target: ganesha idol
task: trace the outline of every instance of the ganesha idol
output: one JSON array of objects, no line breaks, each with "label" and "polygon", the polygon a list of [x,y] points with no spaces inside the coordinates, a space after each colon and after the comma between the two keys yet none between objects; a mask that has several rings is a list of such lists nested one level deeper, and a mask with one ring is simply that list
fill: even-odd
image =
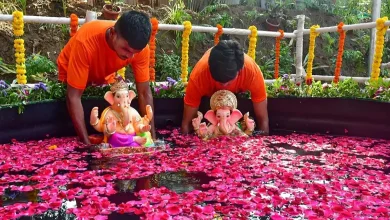
[{"label": "ganesha idol", "polygon": [[[235,95],[231,92],[227,90],[219,90],[213,94],[210,100],[210,104],[211,110],[207,111],[204,117],[211,123],[207,126],[205,122],[200,123],[203,118],[202,113],[198,111],[198,116],[192,120],[192,124],[197,135],[201,138],[205,140],[222,136],[242,136],[247,137],[253,133],[255,126],[254,120],[249,118],[249,112],[243,116],[241,112],[237,109],[237,99]],[[239,121],[240,119],[244,119],[240,122]]]},{"label": "ganesha idol", "polygon": [[147,114],[141,118],[140,113],[129,105],[136,96],[135,92],[129,89],[128,85],[121,77],[117,77],[115,82],[111,85],[110,90],[106,92],[104,98],[111,105],[102,112],[100,119],[98,117],[98,107],[93,108],[90,115],[90,124],[98,131],[104,133],[103,143],[108,143],[110,148],[131,147],[150,147],[154,145],[150,132],[151,126],[149,124],[153,117],[153,112],[150,105],[145,106]]}]

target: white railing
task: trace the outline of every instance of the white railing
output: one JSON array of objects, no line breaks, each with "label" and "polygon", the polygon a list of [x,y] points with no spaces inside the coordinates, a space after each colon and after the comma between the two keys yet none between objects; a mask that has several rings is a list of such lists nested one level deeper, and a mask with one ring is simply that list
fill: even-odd
[{"label": "white railing", "polygon": [[[303,52],[303,35],[306,35],[310,33],[310,29],[304,29],[305,15],[297,15],[297,29],[292,33],[284,33],[284,38],[291,38],[296,40],[296,61],[295,59],[296,74],[292,74],[296,81],[302,81],[306,74],[302,64]],[[70,18],[60,17],[25,16],[23,18],[25,23],[70,24]],[[367,23],[362,23],[343,26],[343,30],[371,29],[376,27],[376,22],[369,22]],[[250,29],[223,28],[223,34],[240,35],[250,35]],[[158,26],[158,30],[169,30],[184,31],[184,25],[160,24]],[[219,29],[215,27],[192,26],[192,32],[201,32],[216,33]],[[79,19],[79,24],[83,24],[89,21],[97,19],[96,12],[88,11],[85,19]],[[266,31],[258,30],[258,36],[269,37],[276,37],[280,36],[280,32]],[[329,27],[323,27],[315,30],[320,33],[333,32],[337,32],[337,26],[333,26]],[[367,77],[355,77],[341,76],[340,80],[351,78],[359,83],[363,83],[370,79]],[[333,81],[333,76],[312,75],[315,80],[328,81]],[[9,22],[13,20],[13,15],[8,15],[0,14],[0,21],[7,21]],[[267,84],[276,81],[274,80],[265,80]],[[385,25],[390,27],[390,21],[386,21]],[[27,86],[33,87],[36,84],[28,84]],[[386,67],[390,64],[382,64],[382,67]],[[15,84],[11,86],[19,86]],[[165,82],[158,82],[164,84]],[[388,32],[390,32],[389,28]]]}]

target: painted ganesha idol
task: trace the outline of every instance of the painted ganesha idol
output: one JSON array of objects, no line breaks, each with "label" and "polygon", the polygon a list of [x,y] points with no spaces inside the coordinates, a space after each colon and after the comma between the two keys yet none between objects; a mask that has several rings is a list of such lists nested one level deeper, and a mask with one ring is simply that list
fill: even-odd
[{"label": "painted ganesha idol", "polygon": [[[243,116],[241,112],[237,109],[237,99],[235,95],[231,92],[227,90],[219,90],[213,94],[210,100],[210,104],[211,110],[207,111],[204,117],[210,122],[210,125],[206,125],[206,123],[201,121],[203,117],[202,113],[198,111],[198,117],[192,120],[192,124],[194,128],[197,135],[201,138],[205,140],[222,136],[248,136],[252,134],[254,130],[255,126],[254,120],[249,118],[249,112]],[[238,121],[243,118],[241,122]]]},{"label": "painted ganesha idol", "polygon": [[93,108],[90,115],[90,123],[96,130],[104,134],[103,143],[108,143],[111,148],[130,147],[148,147],[155,146],[150,132],[151,126],[149,124],[153,117],[153,112],[151,106],[147,104],[146,109],[147,115],[141,118],[140,113],[130,106],[131,102],[137,95],[131,89],[130,91],[127,83],[118,75],[115,82],[111,86],[109,91],[107,91],[104,97],[106,101],[111,104],[102,113],[100,119],[98,117],[98,107]]}]

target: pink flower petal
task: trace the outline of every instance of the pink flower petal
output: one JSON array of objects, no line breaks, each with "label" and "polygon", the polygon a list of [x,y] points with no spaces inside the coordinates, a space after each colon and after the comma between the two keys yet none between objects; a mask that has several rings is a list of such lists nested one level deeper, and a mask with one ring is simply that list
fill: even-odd
[{"label": "pink flower petal", "polygon": [[167,213],[170,215],[177,215],[181,213],[182,211],[182,210],[179,206],[171,204],[168,204],[166,207]]}]

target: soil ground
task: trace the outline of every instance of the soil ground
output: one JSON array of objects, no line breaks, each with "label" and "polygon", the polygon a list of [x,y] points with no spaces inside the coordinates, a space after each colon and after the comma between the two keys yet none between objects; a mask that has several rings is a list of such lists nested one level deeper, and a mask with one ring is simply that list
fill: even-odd
[{"label": "soil ground", "polygon": [[[27,57],[33,53],[39,53],[42,55],[46,55],[54,62],[62,49],[69,39],[69,26],[63,25],[37,24],[29,23],[25,25],[25,33],[24,37]],[[254,25],[260,30],[266,30],[266,19],[265,12],[261,8],[241,6],[231,6],[227,9],[223,9],[217,13],[227,13],[231,18],[232,27],[237,28],[243,28],[247,29],[250,25]],[[300,11],[294,10],[289,10],[287,19],[281,23],[280,28],[287,32],[292,32],[296,27],[296,22],[294,25],[294,16],[301,14],[306,14],[306,19],[305,28],[309,29],[311,25],[318,24],[322,27],[337,25],[341,20],[337,17],[319,11],[311,10]],[[337,54],[338,42],[338,33],[330,33],[336,41],[332,50],[325,50],[327,42],[324,37],[317,37],[316,44],[314,66],[326,66],[328,67],[313,70],[313,74],[324,75],[332,75],[334,70],[334,60]],[[3,22],[0,29],[0,56],[6,64],[11,64],[15,63],[13,43],[12,29]],[[49,4],[36,7],[33,4],[38,0],[32,0],[27,9],[27,15],[31,15],[64,17],[64,11],[62,5],[62,1],[53,1]],[[213,34],[207,34],[203,36],[198,35],[198,40],[193,40],[190,44],[190,60],[189,65],[193,66],[206,50],[213,45]],[[157,37],[157,53],[163,53],[170,50],[180,54],[181,49],[177,45],[174,31],[159,31]],[[257,61],[260,65],[268,59],[272,59],[270,51],[274,50],[275,38],[265,37],[259,36],[257,46]],[[363,65],[366,61],[368,47],[364,45],[358,40],[361,33],[350,32],[347,35],[345,46],[345,50],[358,50],[362,52],[363,56],[361,62]],[[100,15],[101,9],[94,9],[85,3],[68,4],[66,11],[66,16],[69,17],[71,13],[77,14],[80,18],[84,18],[87,10],[94,10],[98,12],[98,19],[102,19]],[[342,75],[359,76],[367,75],[365,70],[367,65],[359,66],[352,63],[344,62]],[[161,19],[163,15],[161,10],[155,10],[147,6],[140,5],[138,6],[126,6],[122,7],[122,12],[133,9],[142,10],[153,16]],[[247,52],[248,36],[231,36],[223,35],[223,39],[232,38],[239,40]],[[204,18],[198,18],[198,21],[193,20],[192,25],[202,25],[206,24],[213,26]],[[305,57],[308,51],[308,43],[309,36],[305,35],[303,52]],[[257,11],[256,16],[244,16],[244,13]],[[292,42],[291,55],[293,57],[295,53],[295,42]],[[294,73],[294,69],[291,65],[291,73]],[[290,44],[290,39],[285,40]]]}]

